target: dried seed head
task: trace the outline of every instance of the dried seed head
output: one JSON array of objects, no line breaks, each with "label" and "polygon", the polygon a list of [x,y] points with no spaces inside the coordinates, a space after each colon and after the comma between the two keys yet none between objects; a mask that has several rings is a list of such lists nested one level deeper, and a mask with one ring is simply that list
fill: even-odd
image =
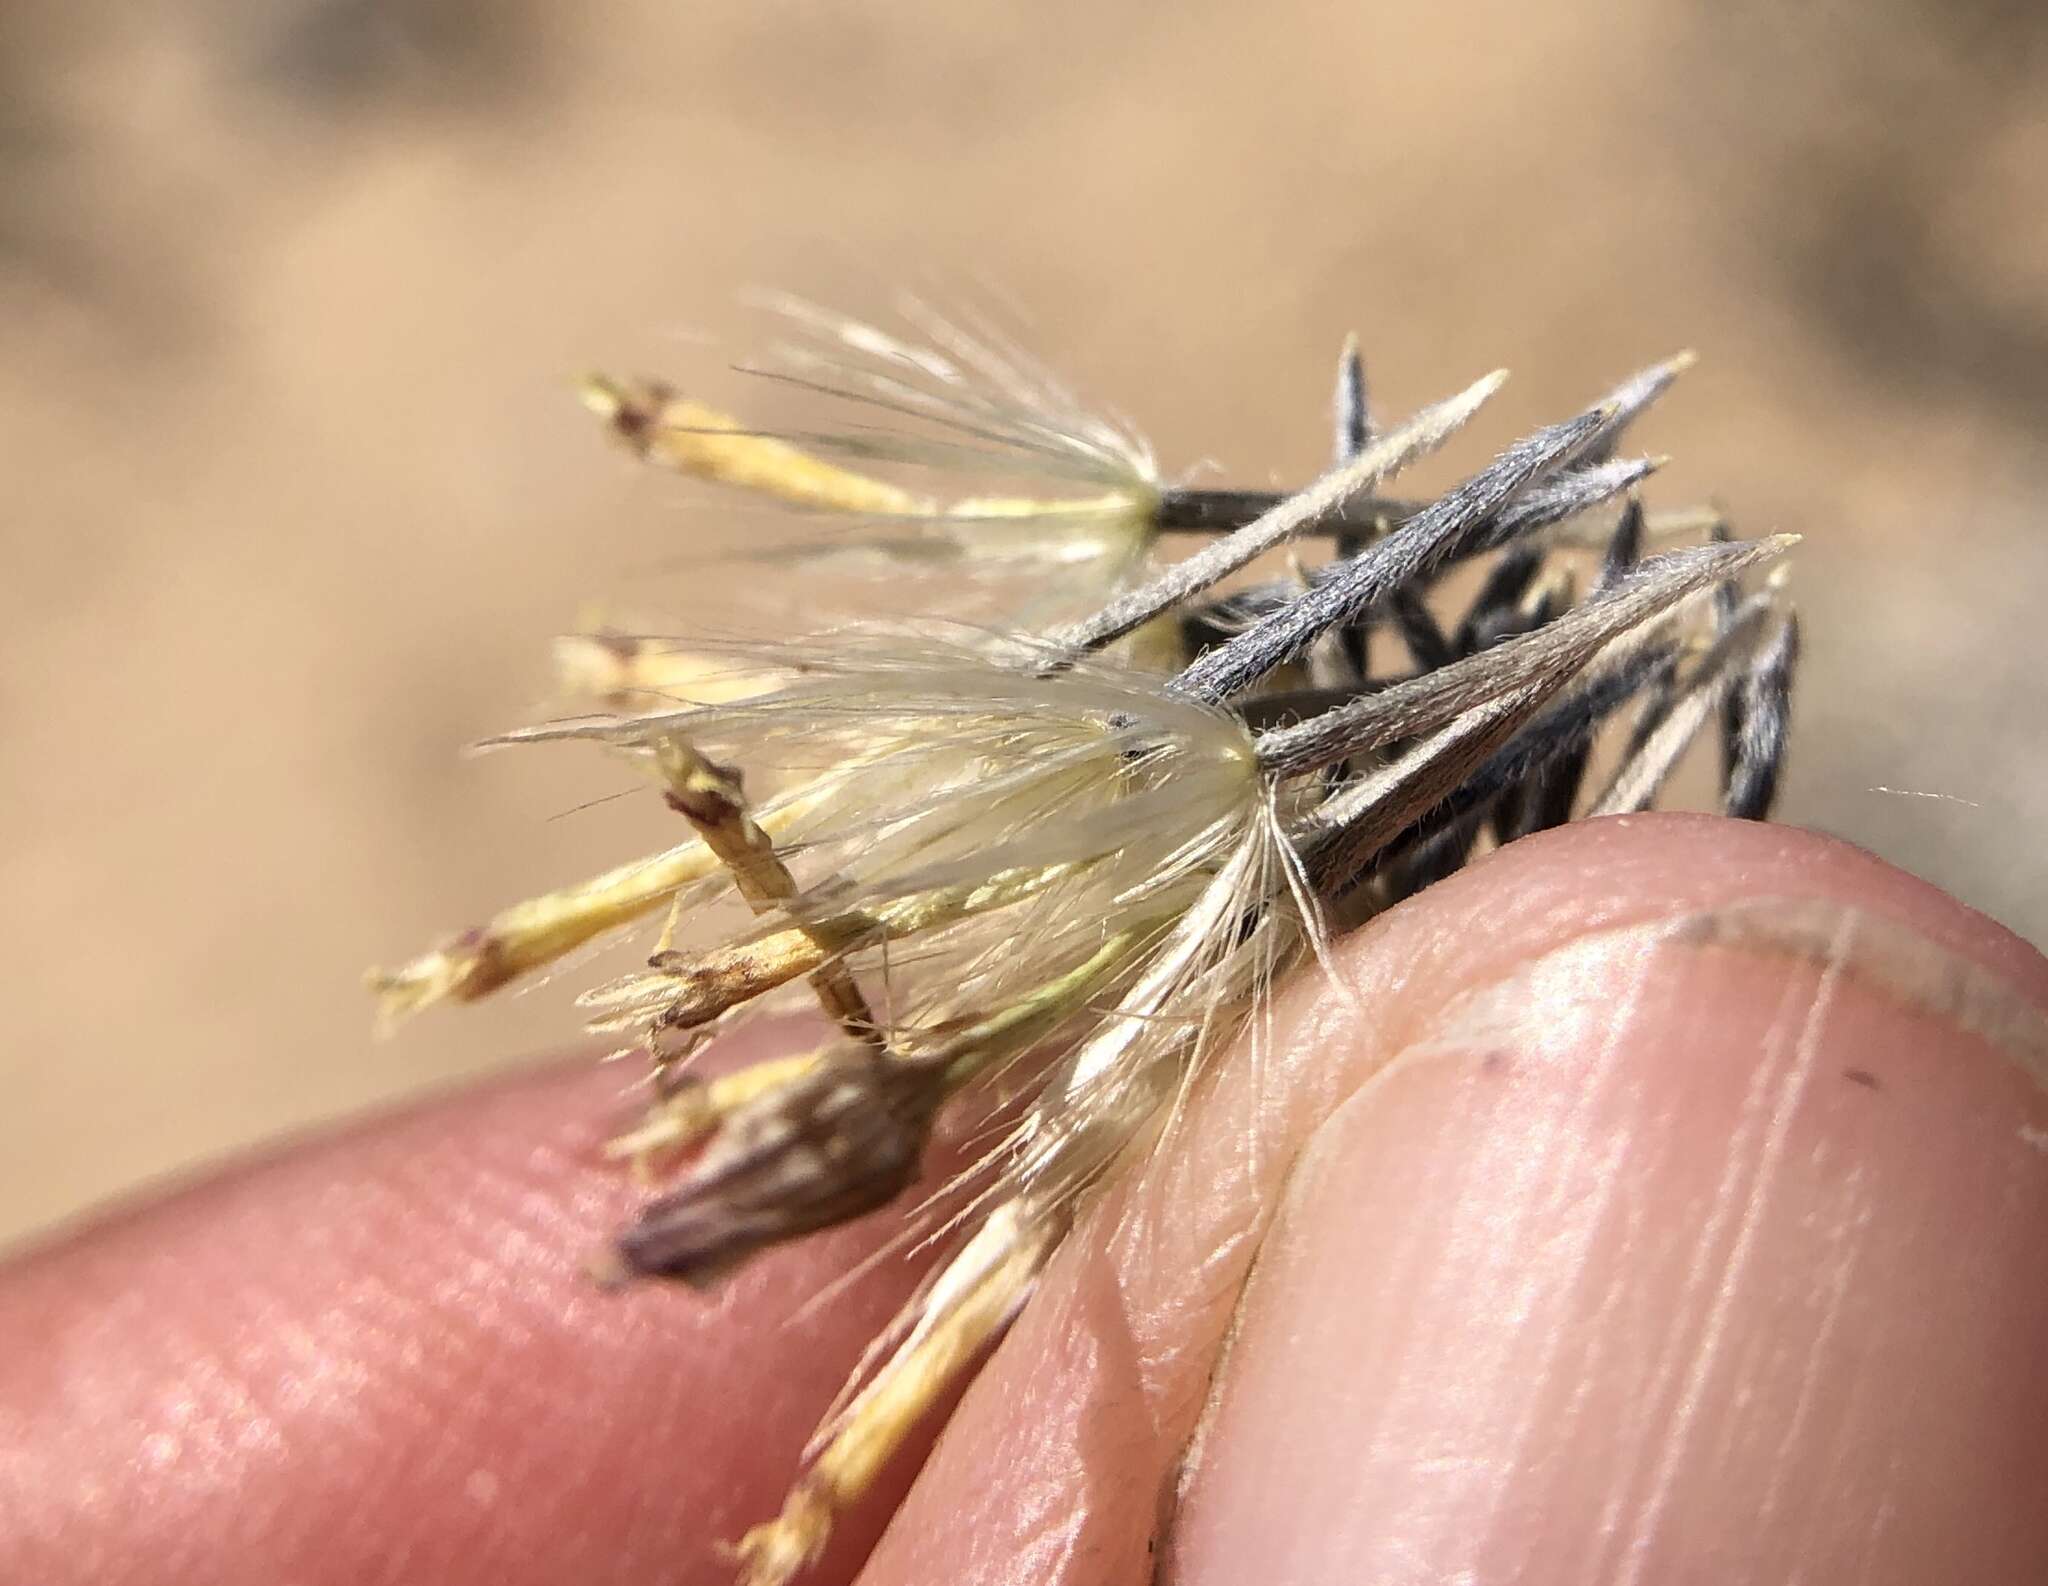
[{"label": "dried seed head", "polygon": [[[1089,611],[1144,564],[1155,530],[1160,488],[1151,449],[1125,426],[1084,406],[1062,383],[986,325],[967,328],[905,299],[906,335],[826,311],[790,296],[762,302],[777,317],[784,337],[750,374],[831,400],[847,413],[840,430],[763,432],[657,382],[591,377],[582,386],[585,402],[629,449],[651,463],[843,521],[833,532],[768,551],[834,575],[960,575],[987,586],[1011,621],[1035,627]],[[1011,488],[951,493],[905,486],[829,459],[975,478]]]},{"label": "dried seed head", "polygon": [[[651,770],[699,838],[653,859],[521,906],[379,982],[390,1007],[478,995],[601,931],[669,905],[648,970],[585,997],[599,1028],[631,1031],[655,1051],[664,1085],[644,1124],[612,1146],[642,1170],[699,1153],[618,1241],[610,1271],[706,1283],[761,1248],[876,1210],[912,1184],[940,1108],[974,1082],[1001,1070],[1023,1091],[1018,1119],[978,1167],[957,1250],[906,1309],[813,1442],[783,1513],[739,1544],[747,1581],[780,1584],[818,1555],[833,1522],[1023,1301],[1085,1196],[1160,1131],[1208,1053],[1254,1018],[1276,973],[1322,947],[1324,909],[1381,907],[1455,867],[1478,845],[1571,818],[1597,731],[1628,700],[1642,703],[1618,773],[1593,808],[1637,808],[1718,708],[1731,812],[1761,813],[1782,760],[1796,630],[1773,589],[1743,601],[1732,581],[1790,543],[1720,544],[1642,560],[1644,543],[1719,523],[1645,514],[1633,495],[1619,525],[1580,521],[1658,466],[1610,456],[1621,431],[1690,360],[1654,366],[1575,418],[1523,440],[1434,502],[1371,496],[1375,481],[1452,434],[1493,388],[1490,379],[1388,431],[1373,426],[1355,345],[1339,361],[1333,471],[1297,494],[1162,487],[1142,441],[1099,416],[984,324],[967,330],[906,301],[911,338],[778,299],[790,339],[758,373],[857,407],[866,423],[841,433],[763,432],[655,385],[593,380],[585,396],[636,454],[671,468],[844,520],[854,530],[800,549],[819,571],[952,569],[995,597],[1001,625],[976,633],[912,623],[746,647],[600,634],[559,651],[569,690],[611,708],[502,741],[593,740]],[[680,1060],[726,1019],[807,976],[847,1037],[834,1047],[695,1084]],[[1459,622],[1427,605],[1433,579],[1456,562],[1505,550]],[[1295,559],[1291,582],[1225,589],[1255,556],[1313,533],[1337,556]],[[1416,671],[1369,683],[1371,627],[1393,624]],[[706,942],[697,909],[736,894],[759,918]],[[1235,532],[1159,572],[1150,563],[1160,534]],[[1718,637],[1695,643],[1682,614],[1706,590],[1720,590]],[[1605,551],[1590,591],[1553,557],[1562,546]],[[972,485],[871,477],[873,465],[969,475]],[[1087,653],[1114,640],[1144,653],[1152,673]]]},{"label": "dried seed head", "polygon": [[[677,950],[608,1002],[612,1013],[642,1004],[669,1028],[695,1028],[749,999],[844,956],[857,973],[886,971],[892,1036],[1001,1007],[1092,954],[1106,934],[1172,909],[1175,896],[1190,896],[1264,805],[1246,728],[1231,712],[1165,695],[1156,678],[1097,661],[1045,673],[1046,648],[1022,643],[996,654],[886,635],[844,635],[840,651],[788,686],[732,706],[630,717],[586,718],[514,736],[526,740],[584,737],[659,763],[662,745],[685,733],[722,761],[754,769],[780,760],[794,790],[764,803],[756,820],[788,854],[789,885],[756,930],[702,950]],[[745,865],[753,843],[742,834],[729,856]],[[777,823],[792,800],[810,813]],[[916,938],[918,953],[884,950]]]},{"label": "dried seed head", "polygon": [[852,1219],[889,1203],[915,1180],[936,1111],[946,1092],[935,1067],[886,1057],[854,1047],[751,1099],[729,1115],[680,1185],[648,1204],[616,1243],[617,1256],[627,1272],[708,1284],[747,1256],[767,1246]]},{"label": "dried seed head", "polygon": [[793,657],[773,671],[723,662],[714,655],[682,646],[669,639],[606,630],[556,638],[553,647],[557,685],[563,696],[619,710],[645,710],[729,703],[763,693],[802,669],[800,659]]},{"label": "dried seed head", "polygon": [[900,1339],[860,1389],[819,1429],[806,1451],[807,1468],[775,1518],[750,1530],[738,1544],[743,1586],[782,1586],[820,1555],[838,1512],[864,1493],[903,1441],[1022,1306],[1045,1262],[1068,1226],[1064,1210],[1022,1198],[999,1205],[938,1275],[921,1292],[913,1313],[899,1319]]},{"label": "dried seed head", "polygon": [[683,397],[661,382],[587,376],[580,391],[586,406],[605,420],[612,434],[640,458],[703,479],[760,492],[794,506],[856,513],[917,514],[934,510],[924,497],[831,465],[774,436],[755,432],[728,414]]},{"label": "dried seed head", "polygon": [[602,934],[642,918],[668,903],[680,890],[717,872],[717,860],[702,843],[694,841],[601,874],[589,881],[513,905],[484,924],[459,933],[441,945],[392,970],[373,970],[364,978],[379,1000],[379,1022],[387,1030],[412,1014],[443,1001],[465,1002],[479,999]]},{"label": "dried seed head", "polygon": [[640,1125],[606,1142],[605,1156],[630,1163],[638,1179],[651,1183],[656,1160],[698,1144],[754,1099],[818,1067],[834,1051],[830,1049],[763,1061],[704,1082],[687,1073],[656,1074],[659,1094]]}]

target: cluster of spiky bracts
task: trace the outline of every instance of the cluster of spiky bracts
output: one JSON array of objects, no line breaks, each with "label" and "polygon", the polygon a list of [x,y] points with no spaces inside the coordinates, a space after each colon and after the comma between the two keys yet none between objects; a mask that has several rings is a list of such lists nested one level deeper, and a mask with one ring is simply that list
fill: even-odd
[{"label": "cluster of spiky bracts", "polygon": [[[738,1544],[748,1580],[779,1583],[817,1555],[833,1521],[1018,1308],[1087,1197],[1145,1147],[1225,1038],[1261,1039],[1254,1013],[1277,976],[1338,929],[1450,873],[1478,850],[1576,817],[1644,809],[1696,737],[1718,736],[1727,812],[1762,818],[1783,756],[1797,630],[1775,574],[1743,588],[1790,540],[1734,541],[1711,513],[1647,513],[1639,489],[1656,463],[1618,455],[1624,432],[1688,361],[1653,366],[1580,413],[1517,442],[1442,496],[1400,500],[1385,484],[1465,426],[1504,378],[1495,374],[1391,427],[1373,423],[1355,345],[1339,361],[1333,467],[1294,494],[1192,489],[1162,482],[1145,447],[1000,338],[909,309],[921,341],[784,303],[796,340],[778,351],[776,377],[838,395],[888,427],[768,434],[656,385],[591,380],[585,395],[618,438],[647,461],[776,500],[838,528],[803,551],[806,596],[880,569],[897,601],[965,579],[995,610],[973,627],[931,611],[765,643],[608,632],[561,642],[564,685],[591,709],[495,740],[592,742],[642,767],[685,829],[666,851],[513,908],[374,983],[390,1014],[483,995],[635,922],[662,922],[643,969],[583,996],[593,1024],[652,1057],[648,1115],[613,1147],[660,1187],[604,1260],[610,1275],[709,1282],[763,1249],[904,1198],[948,1108],[1009,1109],[971,1180],[929,1208],[957,1240],[813,1442],[784,1511]],[[703,1080],[690,1060],[709,1037],[794,997],[821,1007],[834,1033],[814,1051]],[[931,474],[1002,476],[1012,493],[930,492],[856,470],[878,461]],[[1437,586],[1471,563],[1461,610],[1448,610]]]}]

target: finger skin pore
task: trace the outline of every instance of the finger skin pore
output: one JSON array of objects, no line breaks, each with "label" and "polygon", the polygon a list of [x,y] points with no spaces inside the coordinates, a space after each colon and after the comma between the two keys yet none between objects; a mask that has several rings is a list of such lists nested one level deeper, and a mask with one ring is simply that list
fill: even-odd
[{"label": "finger skin pore", "polygon": [[2048,967],[2024,942],[1864,853],[1807,833],[1691,816],[1597,821],[1517,844],[1358,932],[1337,955],[1350,998],[1298,984],[1282,1001],[1263,1063],[1237,1052],[1214,1070],[1184,1129],[1082,1228],[956,1416],[861,1582],[1323,1581],[1911,1580],[1980,1546],[1989,1578],[2043,1578],[2048,1537],[2028,1498],[2048,1477],[2028,1413],[2048,1414],[2048,1381],[2032,1344],[2048,1321],[2036,1236],[2048,1211],[2048,1127],[2038,1068],[1982,1055],[1977,1037],[1903,1006],[1872,974],[1835,975],[1799,954],[1645,946],[1630,934],[1723,915],[1852,922],[1865,942],[1908,931],[1909,957],[1981,971],[2038,1039]]}]

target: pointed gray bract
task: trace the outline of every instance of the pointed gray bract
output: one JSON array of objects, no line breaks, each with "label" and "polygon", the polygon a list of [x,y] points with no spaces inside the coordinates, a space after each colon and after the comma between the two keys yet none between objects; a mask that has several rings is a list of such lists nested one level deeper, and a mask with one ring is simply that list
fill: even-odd
[{"label": "pointed gray bract", "polygon": [[1799,650],[1799,626],[1796,612],[1787,610],[1778,627],[1761,646],[1732,697],[1740,700],[1739,731],[1729,753],[1723,811],[1737,818],[1760,820],[1767,819],[1774,803],[1789,739],[1791,697]]},{"label": "pointed gray bract", "polygon": [[1276,668],[1296,658],[1322,634],[1357,621],[1395,589],[1416,579],[1459,551],[1462,540],[1531,481],[1562,463],[1599,431],[1606,413],[1598,409],[1537,433],[1502,453],[1492,465],[1464,482],[1362,554],[1343,563],[1297,601],[1188,665],[1170,686],[1189,698],[1220,701],[1255,685]]},{"label": "pointed gray bract", "polygon": [[1207,590],[1268,552],[1334,516],[1345,504],[1387,476],[1438,448],[1470,419],[1506,378],[1496,371],[1448,400],[1433,404],[1337,466],[1301,492],[1284,499],[1253,522],[1166,569],[1146,584],[1114,599],[1103,611],[1054,635],[1054,643],[1079,651],[1096,650]]},{"label": "pointed gray bract", "polygon": [[1333,457],[1339,463],[1351,460],[1364,451],[1372,438],[1373,431],[1365,366],[1357,337],[1348,338],[1340,358],[1333,407],[1334,428]]},{"label": "pointed gray bract", "polygon": [[1567,679],[1605,646],[1646,626],[1677,604],[1782,554],[1794,541],[1782,535],[1767,541],[1720,543],[1671,552],[1647,560],[1624,579],[1545,626],[1443,667],[1362,697],[1297,726],[1261,735],[1257,746],[1262,763],[1277,774],[1296,774],[1444,726],[1460,712],[1478,708],[1511,691]]}]

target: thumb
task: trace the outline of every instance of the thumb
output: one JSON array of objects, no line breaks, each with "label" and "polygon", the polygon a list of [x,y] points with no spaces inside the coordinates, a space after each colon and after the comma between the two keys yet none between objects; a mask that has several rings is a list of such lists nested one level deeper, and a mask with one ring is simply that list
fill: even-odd
[{"label": "thumb", "polygon": [[2038,1258],[2048,1211],[2048,965],[2023,944],[1929,888],[1847,847],[1795,832],[1697,817],[1591,822],[1513,846],[1342,943],[1336,968],[1349,997],[1310,983],[1282,1002],[1265,1047],[1220,1060],[1177,1136],[1086,1224],[964,1403],[862,1582],[1376,1582],[1892,1581],[2048,1579],[2047,1449],[2033,1431],[2048,1420],[2048,1271]]}]

